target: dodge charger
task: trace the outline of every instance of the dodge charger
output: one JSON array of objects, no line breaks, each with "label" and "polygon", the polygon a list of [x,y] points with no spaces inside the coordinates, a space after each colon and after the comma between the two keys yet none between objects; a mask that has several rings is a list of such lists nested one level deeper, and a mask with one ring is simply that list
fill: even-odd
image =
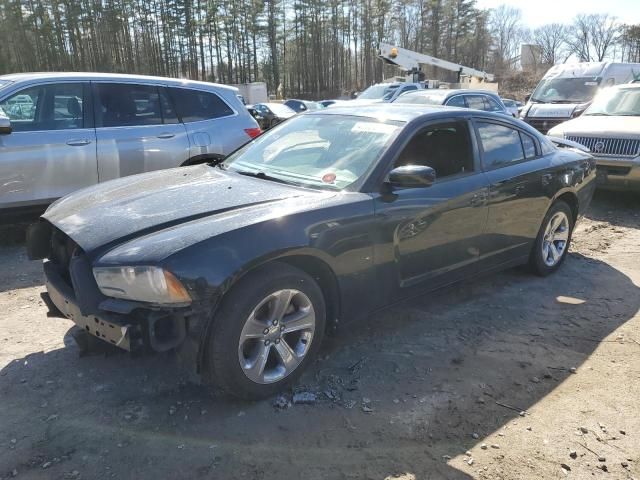
[{"label": "dodge charger", "polygon": [[269,396],[295,380],[314,358],[326,334],[356,319],[367,321],[371,313],[396,303],[480,274],[525,264],[535,273],[544,276],[557,270],[566,258],[574,225],[590,202],[595,184],[595,159],[576,148],[561,148],[521,121],[503,115],[465,109],[385,104],[357,108],[339,107],[306,113],[274,128],[219,162],[128,177],[78,191],[54,203],[28,233],[29,257],[43,259],[50,306],[90,335],[127,351],[171,352],[203,382],[242,399]]}]

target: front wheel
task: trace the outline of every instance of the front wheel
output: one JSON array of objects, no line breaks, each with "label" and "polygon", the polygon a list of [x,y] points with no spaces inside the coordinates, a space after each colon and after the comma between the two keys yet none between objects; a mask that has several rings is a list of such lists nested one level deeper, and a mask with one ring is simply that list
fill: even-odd
[{"label": "front wheel", "polygon": [[557,270],[566,257],[569,247],[574,224],[571,208],[563,201],[558,201],[552,205],[547,213],[540,229],[532,250],[529,263],[532,270],[538,275],[545,276]]},{"label": "front wheel", "polygon": [[215,315],[211,337],[207,343],[206,362],[208,378],[214,385],[235,396],[247,399],[261,398],[275,394],[296,379],[317,353],[325,330],[326,319],[324,298],[318,284],[305,272],[283,263],[275,262],[250,273],[241,280],[224,299],[220,309]]}]

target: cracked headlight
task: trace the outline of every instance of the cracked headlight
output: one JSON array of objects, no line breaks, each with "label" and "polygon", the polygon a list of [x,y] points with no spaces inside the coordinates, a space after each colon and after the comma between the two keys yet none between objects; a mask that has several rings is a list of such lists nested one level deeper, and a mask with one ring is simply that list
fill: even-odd
[{"label": "cracked headlight", "polygon": [[151,266],[126,266],[122,267],[97,267],[93,269],[94,276],[100,290],[105,296],[157,304],[182,304],[191,302],[191,298],[182,283],[170,272],[159,267]]}]

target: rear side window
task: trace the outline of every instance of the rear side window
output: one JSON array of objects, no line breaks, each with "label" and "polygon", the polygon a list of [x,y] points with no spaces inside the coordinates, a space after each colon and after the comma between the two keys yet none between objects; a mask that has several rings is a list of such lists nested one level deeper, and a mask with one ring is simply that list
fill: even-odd
[{"label": "rear side window", "polygon": [[503,109],[494,99],[489,96],[485,96],[484,98],[486,105],[486,110],[489,111],[494,112],[499,111],[503,111]]},{"label": "rear side window", "polygon": [[484,96],[480,95],[466,95],[466,101],[468,108],[480,110],[486,110],[485,102],[484,101]]},{"label": "rear side window", "polygon": [[478,132],[481,140],[483,151],[483,160],[486,166],[491,168],[495,168],[523,160],[525,157],[519,131],[512,128],[497,124],[482,122],[478,122]]},{"label": "rear side window", "polygon": [[180,88],[170,88],[170,93],[178,115],[184,123],[194,122],[218,118],[233,115],[234,111],[216,94],[209,92]]},{"label": "rear side window", "polygon": [[127,84],[105,83],[96,85],[97,99],[97,114],[98,126],[108,127],[158,125],[163,123],[162,118],[160,99],[158,88],[154,86]]}]

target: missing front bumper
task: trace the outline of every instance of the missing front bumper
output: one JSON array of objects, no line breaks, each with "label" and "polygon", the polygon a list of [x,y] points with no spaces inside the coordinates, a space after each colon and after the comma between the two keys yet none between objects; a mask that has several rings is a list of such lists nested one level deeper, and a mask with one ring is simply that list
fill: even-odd
[{"label": "missing front bumper", "polygon": [[[129,351],[137,351],[146,349],[157,352],[164,352],[177,347],[185,340],[187,333],[187,312],[156,310],[141,308],[132,308],[131,303],[123,304],[125,308],[118,310],[108,311],[101,308],[92,308],[90,314],[83,313],[82,303],[77,300],[74,291],[59,273],[55,265],[46,260],[44,267],[47,289],[50,301],[63,315],[89,334],[119,348]],[[100,306],[105,305],[109,301],[103,301]]]},{"label": "missing front bumper", "polygon": [[139,342],[133,338],[136,328],[132,325],[123,321],[114,315],[105,314],[95,315],[83,315],[78,305],[73,291],[64,281],[50,262],[45,262],[44,266],[46,287],[51,301],[63,315],[71,320],[78,326],[90,334],[124,350],[131,351],[137,348]]}]

